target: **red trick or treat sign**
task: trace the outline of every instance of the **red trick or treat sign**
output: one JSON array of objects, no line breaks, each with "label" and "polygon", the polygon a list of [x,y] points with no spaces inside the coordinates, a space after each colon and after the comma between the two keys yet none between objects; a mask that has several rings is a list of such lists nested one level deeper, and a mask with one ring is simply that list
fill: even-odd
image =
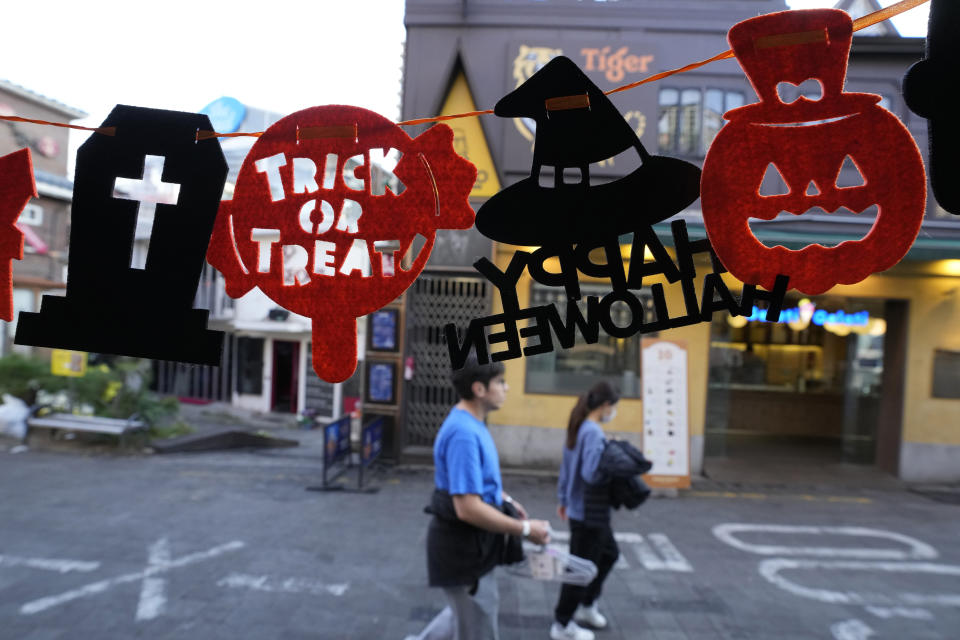
[{"label": "red trick or treat sign", "polygon": [[[476,168],[453,151],[453,132],[447,125],[438,124],[412,139],[399,127],[376,113],[356,107],[333,105],[306,109],[287,116],[270,127],[253,146],[239,172],[233,199],[221,204],[207,258],[225,276],[227,293],[236,299],[257,286],[279,306],[312,319],[314,369],[322,379],[332,382],[345,381],[356,369],[356,318],[379,309],[406,290],[425,266],[439,228],[464,229],[473,225],[474,214],[467,199],[476,178]],[[380,159],[400,156],[395,168],[378,179],[371,167]],[[413,244],[419,235],[423,246],[417,251]]]}]

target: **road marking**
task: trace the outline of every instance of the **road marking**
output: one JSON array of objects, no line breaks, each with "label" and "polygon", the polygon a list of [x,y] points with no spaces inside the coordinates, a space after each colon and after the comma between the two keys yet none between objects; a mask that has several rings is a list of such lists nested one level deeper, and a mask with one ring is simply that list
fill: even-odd
[{"label": "road marking", "polygon": [[73,571],[77,571],[86,572],[95,570],[100,567],[100,562],[92,562],[61,559],[39,558],[32,558],[4,555],[0,555],[0,567],[7,567],[24,566],[30,568],[54,571],[62,573],[67,573]]},{"label": "road marking", "polygon": [[876,635],[874,631],[862,621],[857,619],[853,619],[837,623],[831,626],[831,631],[835,640],[866,640],[869,636]]},{"label": "road marking", "polygon": [[933,614],[928,610],[920,608],[894,607],[887,607],[869,606],[865,609],[870,613],[882,619],[889,619],[895,617],[900,617],[917,620],[934,620]]},{"label": "road marking", "polygon": [[666,564],[641,537],[640,540],[632,545],[637,558],[646,570],[651,571],[659,571],[666,570]]},{"label": "road marking", "polygon": [[349,589],[349,583],[338,583],[330,584],[303,578],[274,579],[264,575],[260,576],[233,573],[217,582],[218,586],[230,588],[245,588],[269,592],[327,594],[340,597]]},{"label": "road marking", "polygon": [[[663,571],[692,572],[694,569],[664,533],[649,533],[646,538],[641,534],[633,532],[614,532],[614,538],[621,545],[627,545],[632,548],[637,558],[647,571]],[[570,533],[566,531],[551,531],[551,542],[569,542]],[[631,565],[626,561],[625,554],[621,553],[615,568],[629,569]]]},{"label": "road marking", "polygon": [[821,501],[835,503],[871,504],[873,499],[857,496],[818,496],[806,494],[767,494],[752,492],[710,491],[702,491],[692,490],[687,492],[689,497],[763,500],[770,499],[785,500],[798,500],[810,502],[817,502]]},{"label": "road marking", "polygon": [[649,540],[664,559],[665,570],[681,572],[693,572],[692,567],[682,555],[670,541],[667,536],[661,533],[652,533],[648,535]]},{"label": "road marking", "polygon": [[[884,530],[859,527],[829,527],[757,524],[725,523],[713,526],[712,533],[721,541],[740,550],[761,555],[835,557],[896,560],[901,559],[932,559],[938,557],[937,551],[929,545],[912,537]],[[815,547],[752,544],[741,541],[736,535],[745,532],[788,534],[833,535],[866,537],[887,539],[904,544],[907,550],[889,548]]]},{"label": "road marking", "polygon": [[244,547],[245,543],[238,541],[233,541],[204,551],[188,555],[170,562],[163,566],[149,566],[143,570],[88,584],[54,596],[49,596],[31,601],[21,606],[20,611],[22,615],[32,615],[62,604],[84,597],[101,593],[116,585],[138,581],[168,572],[173,569],[186,566],[224,554]]},{"label": "road marking", "polygon": [[[136,616],[137,621],[154,619],[162,613],[165,607],[166,601],[165,589],[166,585],[166,579],[162,577],[145,577],[143,581]],[[161,538],[148,549],[148,568],[160,568],[165,567],[171,562],[171,555],[169,543],[166,538]]]},{"label": "road marking", "polygon": [[939,606],[960,607],[960,594],[922,594],[906,592],[891,595],[878,593],[865,593],[829,590],[803,586],[780,575],[781,571],[819,569],[849,571],[866,571],[934,574],[960,577],[960,566],[930,563],[898,562],[832,561],[783,558],[773,558],[760,561],[759,574],[770,583],[797,596],[832,604],[883,607],[912,607]]}]

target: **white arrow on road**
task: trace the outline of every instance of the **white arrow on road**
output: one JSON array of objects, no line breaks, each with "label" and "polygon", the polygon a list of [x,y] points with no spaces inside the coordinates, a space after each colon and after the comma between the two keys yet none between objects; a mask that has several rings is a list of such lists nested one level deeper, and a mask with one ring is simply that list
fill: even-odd
[{"label": "white arrow on road", "polygon": [[7,567],[24,566],[30,568],[54,571],[65,573],[73,571],[78,571],[87,572],[95,570],[101,566],[99,562],[80,561],[64,559],[38,558],[32,558],[4,555],[0,555],[0,567]]},{"label": "white arrow on road", "polygon": [[247,588],[260,591],[271,592],[326,594],[337,596],[342,596],[349,588],[349,583],[340,583],[330,584],[303,578],[295,578],[277,579],[266,576],[256,576],[244,574],[233,573],[217,582],[218,586],[230,588]]},{"label": "white arrow on road", "polygon": [[188,555],[164,564],[152,564],[143,570],[88,584],[76,589],[70,590],[60,594],[46,597],[31,601],[21,606],[20,610],[22,615],[32,615],[62,604],[84,597],[101,593],[116,585],[139,581],[169,572],[173,569],[183,567],[227,553],[244,547],[245,543],[238,541],[233,541],[204,551]]},{"label": "white arrow on road", "polygon": [[[136,620],[140,621],[154,619],[163,612],[166,602],[165,590],[167,581],[162,577],[145,577],[142,584],[140,597],[136,614]],[[165,567],[170,563],[171,555],[169,543],[166,538],[162,538],[150,546],[148,553],[148,568],[156,568]]]},{"label": "white arrow on road", "polygon": [[812,570],[823,569],[847,572],[858,571],[928,574],[947,576],[960,576],[960,566],[933,563],[812,560],[788,558],[773,558],[762,561],[759,566],[759,573],[770,583],[795,595],[832,604],[888,607],[892,606],[909,607],[941,606],[960,607],[960,593],[930,594],[904,592],[898,594],[864,593],[849,591],[839,591],[809,587],[799,584],[780,575],[781,571],[798,570]]},{"label": "white arrow on road", "polygon": [[[712,532],[716,538],[733,547],[746,552],[762,555],[791,556],[840,557],[881,560],[933,559],[938,557],[938,553],[933,547],[915,538],[886,530],[860,527],[830,527],[762,524],[724,523],[713,527]],[[886,547],[866,547],[860,540],[857,547],[826,547],[753,544],[740,540],[737,534],[748,533],[821,536],[829,535],[887,540],[902,544],[906,548]]]},{"label": "white arrow on road", "polygon": [[856,619],[836,623],[830,627],[835,640],[865,640],[876,633],[870,627],[860,620]]}]

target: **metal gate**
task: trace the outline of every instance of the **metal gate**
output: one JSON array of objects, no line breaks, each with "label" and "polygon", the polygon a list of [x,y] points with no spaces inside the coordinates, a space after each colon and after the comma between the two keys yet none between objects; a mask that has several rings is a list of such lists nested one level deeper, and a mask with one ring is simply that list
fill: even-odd
[{"label": "metal gate", "polygon": [[457,277],[437,275],[421,275],[408,291],[407,324],[407,348],[415,363],[415,372],[405,391],[405,414],[404,447],[432,447],[434,438],[449,409],[459,400],[450,382],[450,362],[443,327],[452,322],[464,330],[471,319],[489,315],[491,286],[485,279],[471,277]]}]

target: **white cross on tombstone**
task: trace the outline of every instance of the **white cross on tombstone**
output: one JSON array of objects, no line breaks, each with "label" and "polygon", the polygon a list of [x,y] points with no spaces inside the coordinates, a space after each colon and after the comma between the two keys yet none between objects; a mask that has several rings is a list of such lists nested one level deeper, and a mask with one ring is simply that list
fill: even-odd
[{"label": "white cross on tombstone", "polygon": [[[180,185],[176,183],[166,183],[161,180],[165,158],[161,156],[146,155],[142,179],[116,177],[113,194],[114,198],[138,201],[138,207],[133,250],[131,256],[131,268],[144,269],[149,249],[157,204],[176,204],[179,197]],[[142,252],[138,250],[137,240],[144,240]]]}]

